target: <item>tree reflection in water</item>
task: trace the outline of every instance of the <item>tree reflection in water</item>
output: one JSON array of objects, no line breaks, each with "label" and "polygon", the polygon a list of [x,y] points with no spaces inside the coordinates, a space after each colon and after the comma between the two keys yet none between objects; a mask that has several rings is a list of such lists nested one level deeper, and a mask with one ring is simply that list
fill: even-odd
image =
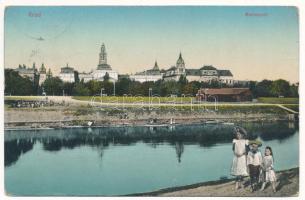
[{"label": "tree reflection in water", "polygon": [[[157,148],[159,144],[168,143],[175,148],[178,162],[181,162],[181,157],[184,150],[184,145],[191,144],[197,144],[203,147],[208,148],[213,146],[218,143],[228,143],[232,141],[233,137],[233,126],[223,125],[178,125],[174,127],[122,127],[79,129],[80,128],[70,129],[51,130],[31,131],[5,131],[5,166],[10,166],[15,163],[19,159],[21,155],[31,150],[36,142],[40,142],[43,146],[43,149],[50,152],[59,151],[63,148],[68,149],[73,149],[84,145],[98,148],[101,157],[104,150],[110,145],[134,145],[138,142],[142,142],[146,143],[152,147]],[[258,137],[265,141],[277,139],[281,141],[293,135],[299,128],[297,122],[292,125],[287,122],[278,122],[276,123],[242,123],[238,124],[247,130],[249,139],[254,139]]]}]

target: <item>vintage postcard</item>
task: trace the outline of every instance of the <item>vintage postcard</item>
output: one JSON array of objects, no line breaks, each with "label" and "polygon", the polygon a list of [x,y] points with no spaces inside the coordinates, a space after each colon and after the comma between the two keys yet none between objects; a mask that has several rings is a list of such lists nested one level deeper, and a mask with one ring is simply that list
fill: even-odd
[{"label": "vintage postcard", "polygon": [[97,5],[93,6],[69,5],[13,5],[5,7],[4,16],[4,146],[4,183],[5,195],[9,197],[38,196],[144,196],[190,197],[285,197],[298,196],[299,191],[299,10],[297,6],[159,5]]}]

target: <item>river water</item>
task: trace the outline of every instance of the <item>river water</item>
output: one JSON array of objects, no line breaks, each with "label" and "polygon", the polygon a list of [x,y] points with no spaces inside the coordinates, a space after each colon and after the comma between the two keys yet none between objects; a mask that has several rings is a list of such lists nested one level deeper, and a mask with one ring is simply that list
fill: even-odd
[{"label": "river water", "polygon": [[[25,131],[5,131],[5,184],[6,192],[10,195],[99,195],[105,196],[120,195],[153,191],[159,189],[227,178],[231,178],[230,171],[232,156],[233,125],[220,125],[206,124],[204,125],[178,125],[171,127],[128,127],[106,128],[77,128],[53,130]],[[276,171],[299,166],[299,137],[298,124],[285,122],[273,122],[271,123],[238,123],[248,131],[248,138],[253,139],[258,138],[263,142],[262,153],[267,145],[273,147]]]}]

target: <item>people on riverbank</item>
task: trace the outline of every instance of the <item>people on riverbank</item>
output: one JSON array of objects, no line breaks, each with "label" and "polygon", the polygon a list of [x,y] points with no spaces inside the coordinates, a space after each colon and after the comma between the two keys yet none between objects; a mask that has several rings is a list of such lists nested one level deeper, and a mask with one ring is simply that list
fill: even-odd
[{"label": "people on riverbank", "polygon": [[247,158],[247,163],[250,177],[250,181],[252,192],[256,190],[258,186],[262,163],[262,156],[260,151],[259,148],[262,145],[260,141],[256,140],[255,141],[251,141],[249,142],[250,150],[248,153]]},{"label": "people on riverbank", "polygon": [[235,188],[238,189],[244,186],[242,184],[244,177],[248,176],[247,167],[247,162],[246,164],[247,158],[247,151],[248,141],[246,138],[246,131],[243,129],[239,128],[235,128],[235,139],[233,139],[233,153],[234,153],[231,170],[231,175],[235,176],[236,177]]},{"label": "people on riverbank", "polygon": [[276,180],[277,182],[276,176],[273,165],[274,163],[272,148],[268,146],[265,149],[265,155],[263,158],[262,165],[263,181],[261,189],[261,191],[263,191],[266,185],[266,183],[270,182],[272,186],[273,192],[276,192]]},{"label": "people on riverbank", "polygon": [[243,187],[243,181],[245,177],[249,176],[250,180],[250,184],[252,192],[256,191],[261,183],[261,191],[263,191],[267,183],[271,183],[273,191],[276,192],[276,176],[273,167],[274,160],[273,159],[273,153],[271,147],[267,146],[265,149],[264,158],[258,147],[262,146],[261,141],[257,140],[252,140],[250,141],[246,139],[247,134],[244,128],[238,127],[237,126],[234,130],[233,149],[233,158],[231,170],[231,175],[236,176],[235,185],[235,189],[239,189]]}]

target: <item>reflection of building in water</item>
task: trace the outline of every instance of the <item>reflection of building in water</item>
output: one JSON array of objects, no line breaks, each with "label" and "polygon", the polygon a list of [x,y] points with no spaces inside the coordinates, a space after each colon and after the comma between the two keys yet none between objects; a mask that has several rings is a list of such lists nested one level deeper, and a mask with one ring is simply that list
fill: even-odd
[{"label": "reflection of building in water", "polygon": [[[27,131],[16,131],[6,132],[5,137],[5,166],[9,166],[13,164],[26,153],[30,151],[35,143],[41,143],[44,151],[53,152],[59,151],[63,149],[73,149],[82,146],[88,146],[100,149],[98,154],[103,155],[103,151],[112,143],[126,145],[136,144],[138,142],[143,142],[157,148],[158,144],[170,143],[175,150],[178,162],[181,162],[181,157],[184,150],[183,142],[187,142],[187,144],[198,144],[203,147],[209,147],[219,143],[230,143],[232,140],[232,126],[214,125],[205,126],[199,125],[186,126],[182,125],[176,125],[175,129],[171,131],[166,127],[155,127],[153,135],[150,131],[150,127],[122,127],[100,128],[92,128],[90,134],[88,129],[74,129]],[[259,137],[264,141],[268,141],[276,139],[283,140],[292,136],[298,132],[298,123],[282,123],[248,123],[244,124],[248,132],[249,139],[255,139]]]},{"label": "reflection of building in water", "polygon": [[180,141],[178,142],[176,142],[175,145],[176,152],[179,164],[181,162],[181,158],[182,154],[184,151],[184,146],[182,142]]},{"label": "reflection of building in water", "polygon": [[168,126],[169,131],[171,131],[171,132],[175,130],[175,126],[174,126],[170,125],[172,126]]}]

